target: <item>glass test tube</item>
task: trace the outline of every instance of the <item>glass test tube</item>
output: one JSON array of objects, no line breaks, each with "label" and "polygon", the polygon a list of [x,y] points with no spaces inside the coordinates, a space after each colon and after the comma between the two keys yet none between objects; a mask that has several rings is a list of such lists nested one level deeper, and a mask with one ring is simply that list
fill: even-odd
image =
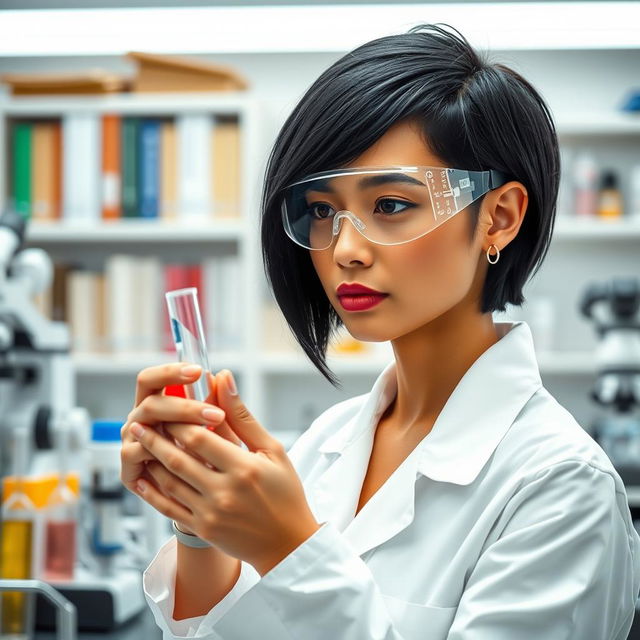
[{"label": "glass test tube", "polygon": [[209,394],[209,388],[206,373],[210,371],[206,344],[202,320],[198,303],[197,288],[190,287],[171,291],[165,293],[170,320],[172,333],[179,361],[200,365],[202,369],[202,375],[192,384],[184,385],[187,398],[205,401]]}]

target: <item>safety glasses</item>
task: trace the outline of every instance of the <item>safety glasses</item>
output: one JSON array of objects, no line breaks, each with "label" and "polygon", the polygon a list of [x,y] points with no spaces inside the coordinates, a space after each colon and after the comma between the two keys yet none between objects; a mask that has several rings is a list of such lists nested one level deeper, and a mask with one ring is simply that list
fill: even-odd
[{"label": "safety glasses", "polygon": [[389,167],[357,167],[315,173],[284,187],[281,205],[282,219],[286,234],[295,243],[309,250],[326,250],[340,231],[342,219],[348,219],[363,236],[372,242],[383,245],[393,245],[406,243],[426,235],[489,191],[507,183],[507,174],[496,170],[472,171],[454,168],[427,166],[393,166]]}]

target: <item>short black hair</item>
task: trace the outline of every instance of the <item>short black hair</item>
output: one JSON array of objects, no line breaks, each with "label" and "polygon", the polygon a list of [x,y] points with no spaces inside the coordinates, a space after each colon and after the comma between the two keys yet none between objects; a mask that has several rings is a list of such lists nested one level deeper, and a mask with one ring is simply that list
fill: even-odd
[{"label": "short black hair", "polygon": [[[357,47],[327,68],[307,90],[280,129],[267,161],[261,201],[261,242],[265,271],[276,300],[295,338],[318,370],[336,387],[342,386],[326,364],[326,349],[335,331],[343,324],[324,291],[311,260],[309,251],[293,243],[285,234],[281,220],[280,204],[283,187],[311,173],[336,168],[351,163],[375,142],[393,125],[408,118],[418,123],[427,147],[450,167],[472,170],[498,169],[525,186],[529,196],[527,212],[516,238],[501,250],[500,261],[488,270],[481,301],[481,312],[504,311],[507,304],[519,306],[525,301],[522,290],[528,278],[536,273],[548,250],[554,224],[560,175],[560,159],[556,131],[550,110],[537,90],[517,72],[476,52],[460,32],[445,23],[415,25],[406,33],[378,38]],[[473,237],[482,199],[469,206]]]}]

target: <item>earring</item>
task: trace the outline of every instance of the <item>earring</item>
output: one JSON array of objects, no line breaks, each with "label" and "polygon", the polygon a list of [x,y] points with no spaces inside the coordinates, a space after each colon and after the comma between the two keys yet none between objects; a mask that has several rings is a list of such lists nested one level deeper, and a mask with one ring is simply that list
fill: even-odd
[{"label": "earring", "polygon": [[[487,249],[487,250],[486,254],[488,262],[491,264],[496,264],[498,261],[500,257],[500,252],[497,246],[493,244]],[[491,247],[495,247],[497,253],[493,256],[491,256],[489,252],[491,249]],[[495,260],[490,259],[495,256]]]}]

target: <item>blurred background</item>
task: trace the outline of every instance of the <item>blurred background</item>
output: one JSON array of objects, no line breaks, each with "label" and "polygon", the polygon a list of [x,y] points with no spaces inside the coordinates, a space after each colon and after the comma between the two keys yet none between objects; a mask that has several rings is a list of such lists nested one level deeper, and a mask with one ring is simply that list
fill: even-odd
[{"label": "blurred background", "polygon": [[[632,515],[640,527],[640,61],[640,2],[271,2],[142,2],[0,0],[0,467],[3,483],[0,638],[54,637],[55,630],[84,637],[160,637],[141,596],[140,573],[169,534],[168,523],[119,486],[119,430],[132,407],[137,373],[149,365],[177,360],[163,291],[197,286],[211,370],[232,369],[247,407],[288,447],[324,409],[343,399],[366,392],[392,355],[390,344],[361,343],[342,332],[331,345],[329,365],[343,386],[334,389],[304,357],[269,292],[263,272],[258,234],[260,193],[267,155],[280,126],[317,76],[346,52],[376,37],[405,32],[414,24],[443,22],[456,28],[477,48],[522,74],[539,90],[553,113],[561,144],[562,174],[554,237],[543,268],[525,288],[526,304],[496,315],[496,319],[526,320],[532,330],[544,384],[602,446],[625,479]],[[7,591],[2,579],[32,579],[24,585],[33,591]]]}]

